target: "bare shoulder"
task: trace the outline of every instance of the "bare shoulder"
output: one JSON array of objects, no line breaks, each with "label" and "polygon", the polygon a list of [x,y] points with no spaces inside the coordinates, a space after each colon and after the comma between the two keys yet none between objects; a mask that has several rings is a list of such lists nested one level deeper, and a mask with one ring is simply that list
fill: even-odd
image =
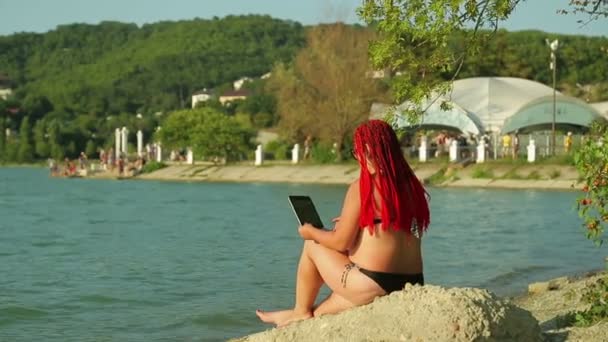
[{"label": "bare shoulder", "polygon": [[359,179],[357,178],[349,184],[349,186],[348,190],[350,191],[354,191],[359,192]]}]

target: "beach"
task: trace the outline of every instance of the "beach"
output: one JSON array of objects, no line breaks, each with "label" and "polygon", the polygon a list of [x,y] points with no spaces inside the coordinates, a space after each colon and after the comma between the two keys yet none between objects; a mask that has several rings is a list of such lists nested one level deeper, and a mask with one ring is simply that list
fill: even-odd
[{"label": "beach", "polygon": [[[572,190],[576,188],[578,181],[578,174],[574,166],[564,165],[547,165],[475,164],[464,167],[459,165],[431,164],[421,164],[412,165],[415,175],[427,185],[445,187],[524,189],[567,190]],[[192,182],[200,181],[249,182],[310,183],[323,184],[348,184],[356,179],[360,173],[357,164],[304,164],[294,165],[283,163],[276,163],[259,166],[247,164],[222,165],[204,164],[171,164],[164,168],[150,173],[138,175],[134,178],[145,180],[182,181]],[[104,177],[113,176],[106,173],[92,174],[92,177]]]}]

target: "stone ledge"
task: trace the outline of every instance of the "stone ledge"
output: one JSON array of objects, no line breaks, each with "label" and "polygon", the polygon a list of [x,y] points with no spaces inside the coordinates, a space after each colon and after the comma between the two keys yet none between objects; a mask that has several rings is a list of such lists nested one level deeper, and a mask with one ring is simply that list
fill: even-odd
[{"label": "stone ledge", "polygon": [[282,328],[274,329],[233,340],[233,342],[282,341],[464,341],[542,341],[542,335],[538,322],[530,312],[516,306],[509,301],[500,299],[486,290],[473,288],[444,288],[432,285],[420,286],[406,285],[405,289],[377,299],[371,304],[359,307],[334,315],[327,315],[295,323]]}]

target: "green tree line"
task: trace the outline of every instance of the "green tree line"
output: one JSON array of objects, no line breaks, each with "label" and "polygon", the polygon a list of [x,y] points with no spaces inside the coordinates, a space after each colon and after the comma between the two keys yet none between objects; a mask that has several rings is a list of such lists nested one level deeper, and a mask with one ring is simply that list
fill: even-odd
[{"label": "green tree line", "polygon": [[[277,65],[294,66],[298,52],[306,50],[306,34],[317,26],[305,27],[296,22],[275,19],[268,16],[248,15],[147,24],[140,27],[134,24],[115,22],[103,22],[97,25],[81,24],[62,25],[46,33],[21,33],[0,37],[0,74],[9,78],[15,95],[5,101],[0,99],[0,127],[8,128],[13,134],[0,133],[0,159],[13,161],[54,157],[74,157],[81,151],[95,152],[98,148],[112,145],[114,128],[125,126],[132,132],[131,142],[137,129],[142,129],[146,137],[151,136],[171,112],[189,108],[191,93],[204,88],[215,90],[216,94],[231,87],[231,82],[243,76],[259,77]],[[491,76],[507,76],[522,77],[550,85],[549,51],[544,40],[558,38],[562,44],[557,56],[557,86],[563,92],[591,101],[608,100],[607,66],[608,38],[550,34],[538,31],[509,32],[500,30],[487,33],[488,38],[476,53],[464,59],[458,77]],[[203,104],[229,116],[235,116],[245,127],[256,128],[278,126],[283,117],[276,112],[279,107],[276,90],[290,86],[274,81],[272,91],[259,79],[247,85],[253,96],[225,107],[216,100]],[[469,42],[462,31],[454,31],[448,40],[448,47],[456,52]],[[416,83],[416,77],[434,78],[440,81],[451,78],[451,73],[425,71],[421,69],[406,81]],[[29,135],[20,140],[25,117]],[[33,145],[29,148],[20,148],[21,141]],[[420,54],[418,60],[433,60]]]}]

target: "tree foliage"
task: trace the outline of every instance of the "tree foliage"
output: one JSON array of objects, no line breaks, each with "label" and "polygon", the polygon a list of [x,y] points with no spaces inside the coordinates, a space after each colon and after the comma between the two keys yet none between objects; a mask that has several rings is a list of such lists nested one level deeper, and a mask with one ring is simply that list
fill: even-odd
[{"label": "tree foliage", "polygon": [[16,157],[16,161],[20,163],[25,163],[32,162],[34,158],[34,149],[32,144],[31,133],[31,128],[29,120],[29,117],[25,117],[21,123],[19,134],[19,145]]},{"label": "tree foliage", "polygon": [[252,132],[242,126],[235,118],[209,108],[204,107],[191,110],[183,110],[170,113],[159,130],[158,135],[165,148],[176,149],[183,149],[191,147],[197,158],[210,159],[215,157],[237,160],[242,158],[254,149],[251,143]]},{"label": "tree foliage", "polygon": [[0,37],[0,73],[7,74],[16,86],[17,95],[33,121],[38,118],[39,109],[51,104],[56,108],[63,108],[75,113],[111,114],[166,111],[187,107],[192,93],[198,89],[211,88],[244,76],[259,76],[268,72],[275,61],[289,61],[303,42],[303,27],[298,23],[274,19],[268,16],[251,15],[247,16],[231,16],[207,20],[199,19],[149,24],[141,26],[116,22],[103,22],[98,25],[80,24],[62,25],[45,34],[23,33]]},{"label": "tree foliage", "polygon": [[[483,76],[517,76],[548,83],[551,77],[548,69],[549,51],[545,43],[546,38],[559,36],[535,31],[511,33],[499,30],[500,23],[507,18],[521,1],[516,0],[365,0],[359,11],[360,16],[378,31],[379,37],[370,46],[371,61],[377,69],[385,69],[398,76],[392,82],[396,104],[407,100],[419,105],[429,97],[433,100],[436,95],[448,93],[452,80],[460,77]],[[602,48],[608,45],[608,39],[560,35],[559,39],[563,43],[557,56],[558,84],[564,89],[580,95],[575,84],[593,84],[606,82],[597,70],[606,72],[605,55]],[[578,11],[585,8],[598,14],[597,8],[605,9],[600,0],[586,1],[573,1],[570,10]],[[418,107],[419,111],[411,113],[418,117],[424,108]],[[600,95],[593,100],[603,100],[607,95]]]},{"label": "tree foliage", "polygon": [[592,128],[592,136],[584,142],[582,146],[575,155],[575,164],[583,180],[584,185],[582,186],[583,195],[578,198],[577,203],[577,207],[584,222],[583,227],[586,233],[587,237],[599,245],[603,243],[604,238],[603,236],[604,232],[608,226],[608,126],[596,122]]},{"label": "tree foliage", "polygon": [[281,116],[281,128],[291,139],[300,140],[305,135],[313,135],[330,144],[337,143],[339,152],[346,138],[358,124],[367,119],[372,102],[379,99],[383,93],[380,82],[372,78],[367,52],[368,42],[374,34],[369,30],[337,23],[329,25],[321,25],[313,28],[308,32],[307,46],[299,51],[292,66],[280,64],[274,68],[270,86],[277,98],[279,111]]}]

